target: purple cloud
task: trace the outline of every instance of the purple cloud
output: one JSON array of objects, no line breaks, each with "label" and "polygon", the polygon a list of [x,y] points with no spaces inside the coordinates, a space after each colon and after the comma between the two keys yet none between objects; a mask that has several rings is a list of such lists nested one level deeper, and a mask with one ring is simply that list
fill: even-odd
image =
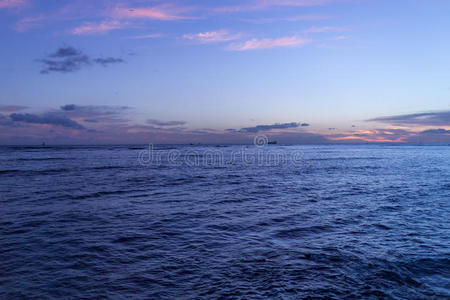
[{"label": "purple cloud", "polygon": [[14,113],[10,115],[11,120],[15,122],[22,122],[36,124],[41,124],[56,125],[64,127],[69,128],[80,130],[84,130],[85,128],[84,126],[66,117],[49,114],[38,115],[34,114],[25,113],[25,114]]},{"label": "purple cloud", "polygon": [[408,114],[380,117],[367,120],[365,121],[373,122],[377,122],[390,124],[395,125],[411,125],[434,126],[450,126],[450,111],[442,111],[440,112],[432,112],[422,113]]},{"label": "purple cloud", "polygon": [[109,57],[105,58],[97,58],[91,59],[88,55],[84,54],[80,51],[70,46],[65,47],[61,47],[52,54],[48,55],[46,58],[37,60],[42,63],[42,68],[40,72],[42,74],[48,74],[53,72],[62,73],[69,73],[77,71],[87,66],[95,64],[100,65],[105,67],[111,64],[123,63],[125,61],[120,58]]}]

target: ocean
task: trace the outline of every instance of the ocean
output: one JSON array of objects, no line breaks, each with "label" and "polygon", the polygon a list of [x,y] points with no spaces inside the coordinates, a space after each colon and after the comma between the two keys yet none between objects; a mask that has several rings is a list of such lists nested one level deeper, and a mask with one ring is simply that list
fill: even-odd
[{"label": "ocean", "polygon": [[0,299],[218,299],[302,299],[307,298],[348,299],[353,298],[376,299],[450,299],[450,147],[427,145],[326,145],[206,146],[200,145],[124,146],[63,146],[33,147],[5,146],[0,148]]}]

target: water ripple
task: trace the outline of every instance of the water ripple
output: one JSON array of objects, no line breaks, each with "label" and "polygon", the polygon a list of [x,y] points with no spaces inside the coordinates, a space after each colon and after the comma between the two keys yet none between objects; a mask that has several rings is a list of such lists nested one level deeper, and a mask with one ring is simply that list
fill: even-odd
[{"label": "water ripple", "polygon": [[[345,299],[359,298],[368,299],[450,299],[450,165],[450,147],[419,146],[397,147],[362,145],[357,146],[275,146],[282,151],[302,151],[303,164],[264,166],[236,162],[219,165],[192,166],[163,164],[157,166],[139,167],[137,156],[144,146],[9,147],[0,149],[2,160],[0,171],[0,260],[2,264],[0,275],[0,299],[50,298],[81,299],[113,298],[186,299],[291,299],[310,298]],[[161,146],[154,149],[163,153],[174,149],[182,152],[179,158],[202,159],[201,150],[208,147]],[[216,148],[226,155],[242,146]]]}]

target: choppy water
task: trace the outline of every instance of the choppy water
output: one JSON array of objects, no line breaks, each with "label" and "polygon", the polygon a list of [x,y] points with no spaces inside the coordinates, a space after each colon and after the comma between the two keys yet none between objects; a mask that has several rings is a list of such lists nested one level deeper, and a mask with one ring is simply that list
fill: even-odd
[{"label": "choppy water", "polygon": [[[311,297],[344,298],[396,298],[401,299],[450,298],[450,147],[446,146],[273,146],[264,149],[301,154],[301,160],[295,162],[269,163],[227,159],[242,146],[224,147],[155,147],[155,153],[161,154],[161,162],[144,166],[138,163],[139,149],[132,147],[0,147],[0,299],[43,298],[130,298],[169,299],[250,298],[295,299]],[[226,161],[205,164],[203,154],[208,150],[221,151]],[[188,157],[196,159],[194,164],[185,164]],[[180,151],[168,161],[171,150]],[[248,147],[250,153],[260,148]]]}]

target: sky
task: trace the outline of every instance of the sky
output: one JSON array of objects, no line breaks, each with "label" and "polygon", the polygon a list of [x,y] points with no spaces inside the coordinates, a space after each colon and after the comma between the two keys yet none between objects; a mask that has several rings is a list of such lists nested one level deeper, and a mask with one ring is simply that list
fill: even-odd
[{"label": "sky", "polygon": [[282,143],[318,144],[325,143],[362,143],[373,142],[450,143],[450,2],[446,0],[206,0],[39,0],[0,0],[0,144],[82,144],[151,143],[250,143],[257,134]]}]

